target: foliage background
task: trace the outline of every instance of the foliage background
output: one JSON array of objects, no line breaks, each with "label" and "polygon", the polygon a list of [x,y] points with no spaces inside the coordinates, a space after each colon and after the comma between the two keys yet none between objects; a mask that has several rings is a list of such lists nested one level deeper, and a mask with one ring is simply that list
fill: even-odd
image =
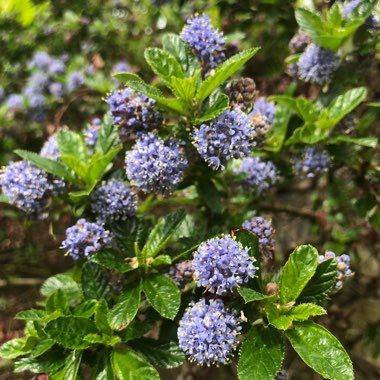
[{"label": "foliage background", "polygon": [[[145,79],[150,80],[150,75],[143,57],[145,46],[158,46],[163,33],[180,31],[186,17],[198,10],[207,12],[228,37],[228,41],[243,49],[252,46],[261,46],[262,50],[245,68],[244,75],[253,77],[263,95],[281,94],[293,81],[285,72],[285,59],[289,55],[288,42],[298,29],[294,16],[294,6],[307,6],[308,2],[277,0],[239,2],[234,0],[220,1],[69,1],[59,0],[54,2],[0,1],[0,40],[2,55],[0,62],[0,83],[9,93],[18,91],[24,84],[28,76],[28,63],[34,51],[47,50],[54,56],[67,50],[74,65],[80,67],[94,62],[99,65],[99,76],[88,82],[84,91],[72,94],[62,101],[49,104],[49,117],[43,124],[34,122],[24,115],[10,119],[0,105],[0,165],[16,158],[11,151],[17,147],[37,151],[46,136],[63,124],[79,130],[95,115],[101,115],[107,111],[107,105],[100,100],[113,85],[110,76],[111,67],[119,60],[126,60]],[[354,260],[355,276],[336,297],[328,310],[329,316],[319,318],[343,343],[353,360],[358,379],[377,379],[380,372],[380,297],[379,278],[380,272],[379,249],[380,215],[377,208],[380,182],[378,152],[365,152],[366,159],[359,163],[355,159],[356,152],[343,147],[340,156],[343,164],[352,164],[353,172],[341,167],[317,186],[313,183],[308,187],[284,185],[276,190],[275,199],[259,205],[259,209],[272,218],[277,236],[277,250],[285,259],[297,244],[312,243],[319,249],[331,248],[339,252],[348,252]],[[23,327],[21,322],[12,319],[16,312],[33,306],[35,300],[41,298],[37,290],[45,277],[71,267],[71,260],[63,256],[58,244],[63,240],[65,228],[73,224],[69,212],[56,214],[52,222],[23,222],[13,208],[0,205],[0,290],[0,343],[20,333]],[[343,73],[342,83],[348,80],[352,86],[366,85],[369,91],[368,101],[379,99],[378,57],[380,46],[376,39],[370,70],[359,71],[358,66],[366,67],[366,56],[349,72]],[[362,128],[370,135],[376,135],[379,128],[378,117],[380,108],[363,106],[358,111]],[[285,365],[290,379],[310,379],[313,375],[290,350]],[[211,373],[207,369],[194,378],[231,378],[236,375],[221,369]],[[20,375],[11,375],[8,362],[0,362],[0,379],[21,379]],[[313,99],[317,90],[310,85],[297,86],[296,93]],[[185,375],[175,372],[165,374],[167,379]],[[315,1],[317,7],[323,7],[329,2]],[[184,368],[191,373],[192,368]]]}]

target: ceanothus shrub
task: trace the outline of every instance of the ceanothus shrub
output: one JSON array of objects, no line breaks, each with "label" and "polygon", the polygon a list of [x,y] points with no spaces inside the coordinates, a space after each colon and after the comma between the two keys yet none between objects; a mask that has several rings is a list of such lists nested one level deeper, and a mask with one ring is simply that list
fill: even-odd
[{"label": "ceanothus shrub", "polygon": [[[60,245],[74,269],[49,278],[43,287],[46,300],[36,309],[20,312],[17,317],[27,321],[25,336],[5,343],[0,349],[0,356],[15,360],[15,371],[29,370],[56,379],[82,378],[84,370],[94,378],[158,380],[161,369],[181,366],[188,360],[198,366],[235,365],[240,380],[285,378],[285,341],[289,342],[305,363],[326,379],[354,379],[352,363],[344,348],[328,330],[310,319],[327,313],[329,295],[341,290],[352,275],[350,256],[329,251],[322,255],[313,247],[300,241],[290,254],[275,245],[275,228],[285,230],[269,212],[277,207],[283,188],[310,183],[317,187],[321,176],[341,164],[333,148],[340,144],[364,144],[335,128],[366,98],[365,88],[349,88],[339,93],[336,87],[325,102],[329,84],[345,63],[339,50],[345,40],[337,36],[333,45],[305,27],[304,11],[296,10],[301,30],[291,41],[292,56],[289,60],[301,80],[313,83],[315,94],[313,100],[293,96],[291,89],[279,95],[260,94],[254,78],[239,77],[239,71],[259,50],[251,48],[228,57],[225,38],[206,15],[190,16],[180,35],[170,34],[163,36],[163,48],[146,48],[144,57],[155,74],[152,86],[124,65],[115,66],[115,79],[126,87],[109,93],[106,101],[110,111],[102,118],[94,117],[81,134],[63,127],[47,139],[39,154],[22,150],[15,151],[23,160],[8,164],[0,174],[2,193],[11,207],[16,207],[31,219],[72,208],[72,220]],[[39,52],[30,63],[33,70],[47,70],[53,75],[65,69],[61,61]],[[78,89],[85,80],[81,72],[72,72],[67,83],[68,90]],[[364,25],[366,17],[354,11],[340,27],[354,32],[350,17],[356,17],[354,25]],[[53,83],[42,83],[35,76],[30,84],[39,90],[52,87]],[[7,99],[16,108],[24,107],[24,99],[18,95]],[[298,212],[285,205],[280,211]],[[64,90],[55,85],[54,92],[59,93]],[[341,12],[343,8],[335,5],[334,12]]]}]

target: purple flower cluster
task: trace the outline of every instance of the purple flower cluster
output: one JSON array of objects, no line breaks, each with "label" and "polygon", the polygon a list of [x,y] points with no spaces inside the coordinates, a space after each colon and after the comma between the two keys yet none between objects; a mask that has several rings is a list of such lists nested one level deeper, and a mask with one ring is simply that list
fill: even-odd
[{"label": "purple flower cluster", "polygon": [[179,346],[189,358],[191,362],[195,362],[200,365],[206,364],[208,366],[215,364],[227,364],[237,346],[237,338],[241,329],[240,325],[241,321],[234,310],[230,310],[225,307],[223,301],[219,299],[207,301],[202,298],[198,303],[191,302],[188,308],[181,319],[178,331]]},{"label": "purple flower cluster", "polygon": [[61,191],[65,185],[63,181],[48,174],[26,161],[19,161],[10,164],[4,168],[0,175],[0,184],[3,194],[8,198],[9,203],[17,207],[26,214],[27,217],[34,219],[44,219],[47,215],[46,210],[50,197]]},{"label": "purple flower cluster", "polygon": [[202,66],[208,71],[214,69],[222,63],[226,59],[225,52],[225,45],[226,43],[222,33],[217,31],[211,24],[211,21],[209,17],[205,15],[199,15],[187,19],[187,25],[184,27],[180,36],[182,40],[188,44],[194,51]]},{"label": "purple flower cluster", "polygon": [[334,73],[338,68],[340,64],[339,58],[334,52],[311,43],[308,47],[301,55],[297,63],[298,69],[298,77],[306,82],[314,83],[322,85],[330,82]]},{"label": "purple flower cluster", "polygon": [[246,176],[243,182],[243,186],[253,192],[257,196],[258,196],[268,191],[279,179],[279,175],[276,166],[270,161],[266,162],[258,157],[250,157],[245,159],[241,162],[240,166],[236,171],[237,174],[244,173]]},{"label": "purple flower cluster", "polygon": [[20,110],[24,109],[24,99],[22,95],[18,94],[12,94],[7,98],[5,103],[8,108],[14,110]]},{"label": "purple flower cluster", "polygon": [[59,149],[56,137],[56,135],[51,135],[46,141],[43,145],[41,149],[39,154],[44,157],[57,161],[59,156],[61,155]]},{"label": "purple flower cluster", "polygon": [[97,251],[107,245],[111,244],[112,240],[111,233],[102,226],[102,224],[89,222],[83,218],[78,220],[76,224],[70,227],[66,231],[66,237],[61,246],[67,251],[65,252],[76,260],[80,258],[88,258]]},{"label": "purple flower cluster", "polygon": [[240,242],[235,241],[231,236],[227,235],[221,238],[215,238],[202,243],[194,254],[193,264],[194,272],[194,276],[198,286],[206,287],[210,292],[222,295],[246,282],[255,275],[256,269],[254,265],[255,259],[249,255],[249,249],[242,246]]},{"label": "purple flower cluster", "polygon": [[130,188],[124,182],[113,179],[106,182],[103,182],[101,186],[93,192],[91,206],[92,210],[102,222],[111,222],[119,220],[126,220],[127,218],[135,213],[137,205],[136,197],[132,193]]},{"label": "purple flower cluster", "polygon": [[47,69],[51,62],[51,58],[49,54],[45,52],[41,51],[42,52],[38,52],[34,53],[29,66],[32,68],[36,68],[42,70],[43,70]]},{"label": "purple flower cluster", "polygon": [[101,120],[98,118],[94,118],[91,122],[91,123],[85,132],[85,144],[90,148],[94,148],[97,140],[98,135],[98,131],[101,125]]},{"label": "purple flower cluster", "polygon": [[142,94],[136,92],[127,88],[126,89],[114,91],[113,93],[108,96],[107,101],[109,105],[113,124],[121,127],[121,136],[128,137],[132,133],[142,134],[140,133],[150,131],[161,126],[163,118],[161,113],[153,108],[155,107],[156,101]]},{"label": "purple flower cluster", "polygon": [[74,91],[85,83],[85,78],[83,74],[81,72],[77,71],[74,71],[69,74],[67,82],[67,87],[69,91]]},{"label": "purple flower cluster", "polygon": [[257,144],[255,140],[257,136],[255,131],[246,114],[237,109],[230,111],[226,111],[213,120],[208,124],[202,124],[199,129],[195,129],[192,138],[194,145],[203,159],[215,170],[219,168],[224,169],[224,164],[229,160],[233,158],[242,158],[248,156]]},{"label": "purple flower cluster", "polygon": [[343,283],[350,277],[354,274],[350,268],[350,258],[348,255],[344,254],[337,256],[334,252],[330,251],[326,251],[324,255],[320,255],[318,261],[320,263],[329,259],[333,259],[337,261],[337,272],[336,283],[334,289],[336,291],[340,290],[343,286]]},{"label": "purple flower cluster", "polygon": [[254,103],[253,109],[251,113],[247,116],[251,117],[258,114],[262,115],[266,120],[269,124],[273,124],[275,120],[275,116],[276,108],[273,102],[270,102],[265,99],[265,97],[259,97]]},{"label": "purple flower cluster", "polygon": [[330,158],[327,152],[316,147],[313,146],[306,149],[303,154],[300,160],[296,161],[294,165],[295,173],[302,179],[319,177],[328,171],[330,164]]},{"label": "purple flower cluster", "polygon": [[185,287],[185,285],[193,279],[194,269],[193,271],[192,265],[192,261],[188,260],[186,260],[177,263],[171,266],[168,272],[168,274],[174,281],[177,285],[177,286],[181,288]]},{"label": "purple flower cluster", "polygon": [[266,219],[260,216],[254,217],[250,220],[243,221],[242,228],[243,228],[253,232],[257,236],[259,240],[260,249],[263,251],[270,251],[273,249],[275,241],[273,237],[274,235],[274,230],[271,224],[271,220]]},{"label": "purple flower cluster", "polygon": [[184,172],[188,165],[188,161],[184,155],[183,151],[176,140],[172,139],[165,141],[162,140],[152,133],[150,133],[139,138],[132,150],[126,152],[126,171],[129,179],[133,184],[146,193],[157,193],[164,194],[172,192],[183,179]]}]

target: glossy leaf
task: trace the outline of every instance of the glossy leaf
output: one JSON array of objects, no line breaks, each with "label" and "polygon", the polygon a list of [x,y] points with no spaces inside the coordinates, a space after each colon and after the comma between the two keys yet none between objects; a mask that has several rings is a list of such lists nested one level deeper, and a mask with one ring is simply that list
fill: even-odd
[{"label": "glossy leaf", "polygon": [[112,330],[108,322],[108,315],[109,311],[108,306],[105,300],[100,300],[97,304],[95,312],[95,316],[94,318],[97,329],[104,334],[108,335],[112,335]]},{"label": "glossy leaf", "polygon": [[196,100],[200,103],[204,100],[218,87],[241,68],[245,63],[255,55],[259,48],[252,48],[246,50],[231,57],[221,64],[200,86],[197,92],[196,96]]},{"label": "glossy leaf", "polygon": [[179,347],[177,342],[173,341],[158,341],[153,339],[147,338],[141,338],[141,339],[128,343],[133,349],[144,357],[148,361],[153,365],[160,368],[173,368],[177,367],[181,365],[185,362],[185,355]]},{"label": "glossy leaf", "polygon": [[171,77],[175,77],[182,78],[184,75],[181,67],[175,57],[166,51],[158,48],[147,48],[144,53],[145,59],[157,76],[158,75],[161,79],[170,83],[171,83]]},{"label": "glossy leaf", "polygon": [[170,319],[174,319],[178,312],[180,305],[180,291],[172,280],[166,276],[162,274],[154,274],[144,279],[142,286],[144,292],[149,302],[153,307],[157,311],[164,317]]},{"label": "glossy leaf", "polygon": [[139,355],[133,351],[129,349],[115,348],[111,354],[111,361],[114,372],[118,380],[160,380],[159,375],[155,369]]},{"label": "glossy leaf", "polygon": [[178,35],[174,34],[167,34],[163,37],[162,41],[164,49],[175,57],[181,65],[184,72],[187,73],[187,76],[192,76],[199,68],[198,60],[193,53],[191,49]]},{"label": "glossy leaf", "polygon": [[124,326],[129,324],[134,318],[137,313],[140,303],[140,294],[141,290],[139,285],[129,285],[128,289],[121,294],[118,301],[109,312],[108,320],[110,325],[113,329],[119,329]]},{"label": "glossy leaf", "polygon": [[298,302],[319,302],[325,299],[329,293],[332,289],[336,282],[337,270],[337,261],[332,259],[323,262],[318,265],[315,273],[306,286],[302,291],[298,298],[297,297]]},{"label": "glossy leaf", "polygon": [[238,364],[238,374],[239,380],[273,380],[276,375],[281,369],[285,353],[283,339],[280,333],[273,328],[269,326],[265,328],[261,326],[256,326],[251,328],[244,340],[240,352],[240,358]]},{"label": "glossy leaf", "polygon": [[229,99],[227,95],[221,93],[215,98],[201,114],[195,121],[196,124],[200,124],[213,119],[220,115],[223,112],[228,109],[229,105]]},{"label": "glossy leaf", "polygon": [[83,293],[86,299],[95,299],[100,300],[104,298],[110,290],[109,286],[109,282],[103,270],[98,266],[91,263],[87,263],[83,266],[82,271],[81,280]]},{"label": "glossy leaf", "polygon": [[262,300],[267,298],[270,296],[265,295],[254,290],[246,287],[240,287],[238,288],[238,292],[243,298],[245,303],[250,303],[250,302]]},{"label": "glossy leaf", "polygon": [[92,261],[108,269],[114,270],[121,273],[125,273],[129,271],[134,270],[133,269],[120,254],[118,251],[110,248],[111,249],[103,249],[97,252],[91,257],[91,261]]},{"label": "glossy leaf", "polygon": [[46,172],[62,178],[70,182],[77,184],[79,183],[78,179],[73,175],[72,171],[62,164],[53,160],[43,157],[38,154],[24,150],[16,150],[15,153],[22,158],[30,162],[37,167],[42,170]]},{"label": "glossy leaf", "polygon": [[153,257],[159,253],[167,244],[172,236],[176,231],[176,230],[185,218],[185,211],[181,209],[174,212],[161,219],[156,225],[149,235],[147,241],[142,250],[144,256]]},{"label": "glossy leaf", "polygon": [[283,270],[279,286],[279,293],[281,304],[287,304],[288,302],[295,301],[306,285],[315,273],[318,263],[318,253],[316,249],[309,245],[303,245],[296,248],[290,256],[283,269]]},{"label": "glossy leaf", "polygon": [[290,330],[285,333],[294,349],[306,364],[312,368],[326,379],[337,380],[349,380],[354,379],[353,367],[350,358],[341,344],[330,332],[323,327],[311,321],[300,322],[294,323],[294,329]]},{"label": "glossy leaf", "polygon": [[73,350],[73,351],[69,353],[65,360],[65,364],[63,372],[64,372],[64,379],[67,380],[76,380],[78,372],[81,362],[83,351],[81,351]]},{"label": "glossy leaf", "polygon": [[54,292],[59,289],[63,291],[66,295],[68,300],[74,299],[77,300],[82,298],[82,293],[81,289],[79,285],[73,278],[71,273],[61,273],[54,276],[48,278],[43,284],[40,291],[42,295],[48,297]]}]

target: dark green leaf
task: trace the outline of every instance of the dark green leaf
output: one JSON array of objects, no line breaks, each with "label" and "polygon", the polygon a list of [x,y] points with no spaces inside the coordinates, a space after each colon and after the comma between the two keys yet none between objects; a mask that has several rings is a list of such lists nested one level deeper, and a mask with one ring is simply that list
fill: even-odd
[{"label": "dark green leaf", "polygon": [[78,305],[74,310],[73,314],[77,316],[86,317],[84,318],[89,318],[95,313],[96,307],[98,303],[95,299],[91,299],[83,302]]},{"label": "dark green leaf", "polygon": [[273,126],[269,133],[268,138],[266,141],[265,149],[271,151],[277,152],[281,150],[284,141],[287,133],[289,121],[292,113],[290,108],[286,106],[281,105],[277,105],[276,108],[275,120]]},{"label": "dark green leaf", "polygon": [[199,68],[198,60],[193,53],[191,49],[178,35],[172,34],[167,34],[163,37],[162,41],[164,49],[175,57],[181,65],[184,72],[187,73],[187,76],[193,76]]},{"label": "dark green leaf", "polygon": [[82,269],[82,273],[81,278],[82,288],[85,298],[90,299],[95,299],[99,300],[103,299],[110,290],[109,286],[109,282],[103,270],[98,266],[94,264],[89,262],[84,265]]},{"label": "dark green leaf", "polygon": [[197,189],[201,202],[207,205],[208,208],[213,212],[217,214],[221,214],[224,210],[224,206],[221,200],[221,194],[218,190],[215,185],[211,180],[207,179],[201,179],[197,185]]},{"label": "dark green leaf", "polygon": [[99,152],[103,155],[107,154],[110,150],[118,145],[119,141],[119,136],[118,129],[111,122],[107,121],[103,121],[103,122],[97,132],[97,137],[95,146],[94,151],[95,153]]},{"label": "dark green leaf", "polygon": [[239,289],[238,287],[238,292],[243,298],[245,303],[262,300],[268,298],[269,296],[263,294],[249,288],[244,287],[240,287]]},{"label": "dark green leaf", "polygon": [[18,312],[15,317],[15,319],[17,319],[29,321],[37,321],[44,317],[46,314],[47,313],[43,310],[29,309],[31,310],[26,310]]},{"label": "dark green leaf", "polygon": [[96,333],[97,331],[95,324],[90,320],[86,318],[80,317],[68,317],[60,317],[48,323],[45,328],[45,331],[48,336],[59,344],[66,348],[73,349],[78,349],[85,348],[89,345],[83,342],[84,337],[89,334]]},{"label": "dark green leaf", "polygon": [[325,299],[335,284],[336,283],[337,269],[337,264],[336,260],[331,259],[323,262],[318,265],[315,273],[301,293],[297,299],[298,302],[319,302]]},{"label": "dark green leaf", "polygon": [[158,255],[154,260],[151,265],[152,267],[156,267],[162,265],[170,265],[172,262],[172,260],[170,256],[168,255]]},{"label": "dark green leaf", "polygon": [[26,371],[30,371],[34,373],[47,373],[52,374],[56,372],[64,366],[64,357],[62,354],[61,350],[51,350],[43,355],[37,358],[33,358],[27,357],[18,359],[15,363],[14,372],[18,373]]},{"label": "dark green leaf", "polygon": [[36,344],[34,345],[33,349],[30,354],[31,357],[34,358],[38,357],[41,355],[42,355],[49,350],[50,350],[55,343],[53,339],[47,338],[45,338],[41,340]]},{"label": "dark green leaf", "polygon": [[118,380],[160,380],[159,375],[155,369],[139,355],[133,351],[129,349],[115,348],[111,354],[111,361],[114,372]]},{"label": "dark green leaf", "polygon": [[204,100],[218,87],[226,80],[239,70],[248,60],[252,58],[259,49],[260,48],[252,48],[246,50],[231,57],[224,62],[216,69],[214,73],[209,76],[200,86],[197,92],[196,96],[196,100],[200,103]]},{"label": "dark green leaf", "polygon": [[155,310],[157,310],[160,314],[166,318],[170,319],[174,319],[174,318],[178,312],[180,305],[180,292],[174,282],[166,276],[161,274],[154,274],[144,279],[142,286],[144,292],[148,300]]},{"label": "dark green leaf", "polygon": [[97,252],[91,257],[91,261],[92,261],[108,269],[114,270],[121,273],[125,273],[134,269],[124,259],[118,251],[110,248],[108,249],[103,249]]},{"label": "dark green leaf", "polygon": [[142,321],[135,319],[128,325],[126,329],[122,330],[119,334],[121,337],[123,342],[127,342],[134,339],[142,337],[144,335],[151,330],[154,325],[155,325],[156,321],[154,318],[147,318],[146,320]]},{"label": "dark green leaf", "polygon": [[351,143],[356,145],[374,148],[376,147],[378,143],[378,139],[375,137],[352,137],[345,135],[340,135],[338,136],[329,138],[327,141],[327,145],[328,144]]},{"label": "dark green leaf", "polygon": [[110,310],[108,318],[109,323],[112,328],[117,330],[124,326],[129,324],[133,319],[137,313],[140,303],[140,296],[141,290],[139,285],[134,285],[136,286],[129,285],[129,289],[121,294],[118,301],[112,309]]},{"label": "dark green leaf", "polygon": [[259,262],[260,258],[259,241],[257,236],[249,230],[242,229],[234,232],[237,241],[241,243],[243,247],[247,247],[249,250],[249,254],[253,257]]},{"label": "dark green leaf", "polygon": [[281,369],[282,364],[285,352],[283,339],[280,333],[273,328],[269,326],[265,328],[261,326],[256,326],[251,328],[244,340],[240,352],[240,357],[238,365],[238,376],[240,380],[273,380],[276,375]]},{"label": "dark green leaf", "polygon": [[55,311],[61,311],[63,315],[64,314],[68,314],[69,312],[67,298],[64,292],[60,289],[59,289],[50,295],[46,301],[46,306],[45,304],[46,311],[51,313]]},{"label": "dark green leaf", "polygon": [[115,378],[110,361],[110,358],[108,352],[104,352],[99,350],[98,353],[98,357],[96,361],[95,367],[92,369],[91,376],[91,380],[115,380]]},{"label": "dark green leaf", "polygon": [[141,338],[141,339],[128,343],[133,349],[144,357],[149,362],[156,367],[163,368],[174,368],[179,366],[183,364],[185,360],[185,356],[182,351],[179,347],[177,342],[173,341],[158,341],[153,339],[145,338]]},{"label": "dark green leaf", "polygon": [[50,159],[43,157],[38,154],[24,150],[16,150],[15,153],[22,158],[30,162],[42,170],[46,172],[62,178],[70,182],[78,184],[79,182],[77,178],[73,175],[72,171],[65,166],[60,163]]},{"label": "dark green leaf", "polygon": [[220,93],[214,100],[206,109],[204,109],[200,116],[195,121],[196,124],[200,124],[212,119],[216,118],[218,116],[224,111],[228,109],[229,105],[229,100],[228,96],[222,93]]},{"label": "dark green leaf", "polygon": [[316,271],[318,263],[318,253],[316,249],[309,245],[303,245],[296,248],[290,256],[283,269],[283,270],[279,286],[279,290],[280,300],[282,304],[286,304],[292,301],[295,301],[304,288]]},{"label": "dark green leaf", "polygon": [[326,379],[337,380],[347,380],[354,379],[353,367],[350,358],[338,340],[327,330],[323,327],[311,321],[294,322],[294,329],[290,330],[285,333],[293,347],[305,363]]},{"label": "dark green leaf", "polygon": [[146,243],[143,248],[143,255],[149,257],[154,257],[169,243],[170,239],[184,219],[185,217],[185,211],[181,209],[168,215],[164,218],[159,221],[149,235]]}]

